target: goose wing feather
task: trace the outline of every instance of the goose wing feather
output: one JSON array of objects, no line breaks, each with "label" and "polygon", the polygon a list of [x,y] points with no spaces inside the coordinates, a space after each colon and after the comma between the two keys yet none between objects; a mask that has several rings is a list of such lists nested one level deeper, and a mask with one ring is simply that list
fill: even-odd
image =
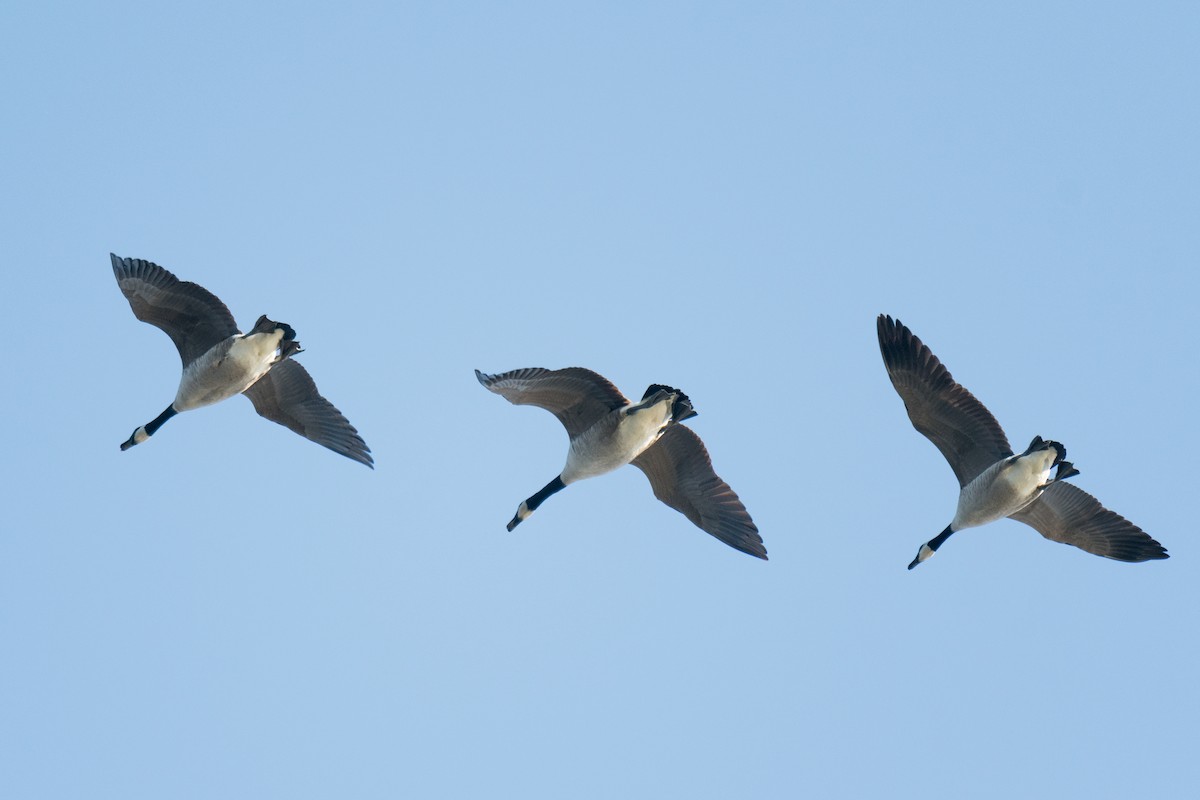
[{"label": "goose wing feather", "polygon": [[179,280],[169,271],[153,263],[138,259],[120,258],[110,253],[114,275],[123,294],[129,302],[136,317],[163,330],[175,344],[185,367],[218,343],[239,333],[234,319],[227,307],[213,294],[197,284]]},{"label": "goose wing feather", "polygon": [[679,511],[700,528],[735,549],[766,560],[767,552],[757,528],[743,504],[728,484],[715,474],[709,454],[699,436],[686,426],[673,423],[656,442],[636,457],[632,463],[645,473],[656,497],[667,505]]},{"label": "goose wing feather", "polygon": [[994,463],[1012,454],[1012,450],[1000,425],[986,407],[967,390],[955,381],[949,372],[923,342],[899,321],[880,314],[877,323],[878,339],[885,366],[895,389],[901,397],[914,427],[934,444],[948,461],[960,484],[964,486]]},{"label": "goose wing feather", "polygon": [[1010,517],[1032,527],[1048,539],[1077,547],[1090,553],[1112,559],[1129,562],[1169,558],[1165,548],[1136,525],[1118,514],[1106,508],[1094,497],[1070,483],[1053,482],[1038,498]]},{"label": "goose wing feather", "polygon": [[484,387],[504,397],[512,403],[533,405],[549,411],[564,425],[570,438],[574,438],[613,411],[627,405],[628,401],[614,385],[599,374],[583,368],[573,367],[556,370],[537,368],[518,369],[499,374],[489,375],[476,370],[476,377]]},{"label": "goose wing feather", "polygon": [[314,381],[302,365],[288,358],[277,364],[244,392],[261,416],[284,426],[316,443],[357,462],[373,468],[373,459],[367,444],[341,412],[319,393]]}]

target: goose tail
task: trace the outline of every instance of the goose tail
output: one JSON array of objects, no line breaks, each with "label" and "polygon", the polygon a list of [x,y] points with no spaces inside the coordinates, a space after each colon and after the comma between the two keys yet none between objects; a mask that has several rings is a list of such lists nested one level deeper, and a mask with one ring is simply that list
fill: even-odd
[{"label": "goose tail", "polygon": [[643,395],[643,400],[660,391],[676,395],[672,407],[672,418],[674,422],[680,422],[698,415],[686,394],[675,388],[666,385],[652,384]]}]

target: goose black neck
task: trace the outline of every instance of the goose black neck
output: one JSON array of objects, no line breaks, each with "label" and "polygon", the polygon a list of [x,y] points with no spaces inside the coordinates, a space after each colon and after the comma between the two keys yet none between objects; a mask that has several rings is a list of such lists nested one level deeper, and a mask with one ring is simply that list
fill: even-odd
[{"label": "goose black neck", "polygon": [[526,506],[529,511],[535,510],[551,495],[565,488],[565,484],[559,475],[544,487],[532,496],[526,500]]},{"label": "goose black neck", "polygon": [[940,547],[954,532],[949,524],[940,534],[928,542],[927,544],[930,549],[936,552]]},{"label": "goose black neck", "polygon": [[152,435],[168,420],[178,413],[172,404],[165,409],[159,416],[145,426],[147,435]]}]

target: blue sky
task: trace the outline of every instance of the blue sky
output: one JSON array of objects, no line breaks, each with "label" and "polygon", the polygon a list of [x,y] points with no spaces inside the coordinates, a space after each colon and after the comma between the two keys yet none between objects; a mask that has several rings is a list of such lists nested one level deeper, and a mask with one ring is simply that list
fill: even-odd
[{"label": "blue sky", "polygon": [[[9,261],[0,322],[8,339],[0,610],[0,793],[9,798],[414,797],[1187,797],[1200,780],[1195,753],[1199,657],[1193,627],[1200,587],[1192,515],[1200,149],[1198,11],[1188,4],[605,4],[118,4],[28,4],[1,12],[0,212]],[[903,319],[1022,444],[1037,434],[1065,443],[1082,487],[1162,541],[1172,559],[1133,566],[1088,556],[1009,520],[956,536],[925,566],[905,571],[917,548],[951,519],[958,486],[940,454],[911,427],[878,357],[876,314]],[[503,530],[518,504],[561,470],[567,438],[549,413],[507,404],[478,385],[472,372],[575,365],[600,371],[632,397],[656,381],[684,389],[700,413],[690,423],[756,520],[772,557],[766,564],[727,548],[654,499],[643,475],[630,468],[568,488],[513,533]],[[127,454],[117,446],[173,398],[179,363],[168,337],[135,319],[112,279],[108,252],[152,260],[218,294],[244,327],[264,312],[295,327],[320,390],[360,429],[378,460],[373,473],[259,418],[243,399],[185,414]]]}]

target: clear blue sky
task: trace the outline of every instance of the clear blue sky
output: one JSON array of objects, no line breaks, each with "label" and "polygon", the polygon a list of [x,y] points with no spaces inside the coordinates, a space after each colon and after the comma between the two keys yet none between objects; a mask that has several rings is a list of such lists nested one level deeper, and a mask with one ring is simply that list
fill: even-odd
[{"label": "clear blue sky", "polygon": [[[0,794],[7,798],[1189,797],[1200,783],[1196,741],[1200,562],[1194,518],[1200,217],[1200,9],[1185,3],[825,4],[123,3],[10,5],[0,15],[0,216],[7,259],[0,322],[7,340],[0,586]],[[1065,443],[1082,487],[1165,543],[1171,560],[1132,566],[1089,556],[1008,521],[954,537],[929,564],[905,571],[917,548],[951,519],[958,486],[938,451],[911,427],[878,357],[876,314],[899,316],[996,415],[1016,445],[1038,434]],[[633,468],[568,488],[510,535],[504,528],[519,503],[562,468],[567,437],[547,412],[512,406],[478,386],[472,371],[575,365],[596,369],[634,397],[655,381],[683,388],[701,414],[690,423],[757,521],[772,557],[767,564],[729,549],[656,500]],[[135,319],[113,280],[108,252],[153,260],[220,295],[244,326],[264,312],[296,327],[317,384],[362,432],[378,459],[374,473],[259,418],[242,398],[181,416],[127,454],[117,446],[174,397],[179,360],[165,335]]]}]

